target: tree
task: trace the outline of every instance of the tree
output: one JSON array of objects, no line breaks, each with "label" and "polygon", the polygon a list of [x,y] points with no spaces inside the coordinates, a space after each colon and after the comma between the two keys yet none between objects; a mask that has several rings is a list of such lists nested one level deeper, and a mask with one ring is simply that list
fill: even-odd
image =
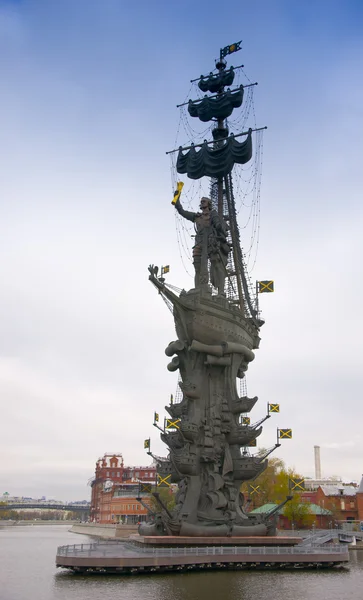
[{"label": "tree", "polygon": [[[282,460],[275,456],[268,461],[268,465],[264,472],[251,482],[244,483],[242,486],[242,492],[250,498],[251,503],[250,507],[253,509],[261,506],[267,503],[273,503],[278,504],[284,501],[290,493],[289,479],[293,480],[302,479],[301,475],[295,472],[293,468],[287,468]],[[262,455],[267,451],[260,449],[257,455]],[[251,490],[251,485],[258,491]]]},{"label": "tree", "polygon": [[293,494],[293,498],[285,505],[283,510],[283,514],[287,517],[291,524],[293,524],[297,527],[302,527],[311,526],[315,518],[311,511],[309,503],[301,502],[301,495],[297,493]]},{"label": "tree", "polygon": [[[285,468],[283,461],[277,457],[269,459],[268,465],[264,472],[251,482],[247,482],[242,485],[242,493],[249,497],[251,502],[252,508],[256,508],[270,502],[275,502],[275,496],[274,489],[278,473]],[[258,453],[260,456],[264,454],[265,450],[261,449]],[[258,491],[251,493],[251,485]]]},{"label": "tree", "polygon": [[65,519],[68,520],[79,520],[80,517],[79,516],[76,511],[67,511],[65,514]]},{"label": "tree", "polygon": [[1,510],[0,513],[0,519],[3,520],[17,520],[18,516],[16,511],[11,509],[10,505],[7,504],[7,502],[1,501],[0,504],[2,506],[8,506],[8,510]]},{"label": "tree", "polygon": [[277,503],[283,502],[287,496],[291,494],[291,490],[290,481],[292,480],[294,481],[304,479],[301,475],[295,472],[293,468],[285,468],[285,465],[276,475],[273,491],[274,502]]},{"label": "tree", "polygon": [[[161,500],[168,510],[170,511],[174,508],[175,504],[175,494],[174,490],[170,487],[159,487],[155,490],[159,495]],[[160,512],[161,508],[160,504],[159,504],[154,496],[151,494],[147,501],[150,506],[151,510],[155,512]]]}]

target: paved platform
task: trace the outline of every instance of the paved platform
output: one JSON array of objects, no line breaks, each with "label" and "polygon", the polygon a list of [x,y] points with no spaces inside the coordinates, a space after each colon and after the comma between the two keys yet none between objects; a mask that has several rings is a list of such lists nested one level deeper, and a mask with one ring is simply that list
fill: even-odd
[{"label": "paved platform", "polygon": [[215,569],[276,569],[299,568],[330,568],[348,563],[349,559],[348,547],[336,545],[327,547],[285,546],[232,546],[216,545],[163,547],[137,544],[131,542],[100,542],[92,544],[81,544],[70,546],[62,546],[57,549],[56,563],[57,567],[67,568],[77,573],[99,574],[103,573],[136,574],[175,571],[181,571]]},{"label": "paved platform", "polygon": [[169,536],[141,536],[137,534],[130,536],[130,539],[137,544],[168,547],[173,546],[209,546],[213,545],[224,546],[293,546],[298,544],[302,541],[302,537],[282,536],[268,536],[232,537],[219,537],[215,536],[203,537]]}]

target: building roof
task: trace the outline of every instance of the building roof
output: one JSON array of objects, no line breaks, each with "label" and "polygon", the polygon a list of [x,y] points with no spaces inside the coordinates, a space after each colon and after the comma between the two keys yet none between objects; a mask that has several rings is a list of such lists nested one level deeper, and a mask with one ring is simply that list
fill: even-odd
[{"label": "building roof", "polygon": [[320,486],[323,492],[326,496],[355,496],[357,492],[357,488],[356,488],[352,486],[326,486],[322,485],[324,486]]},{"label": "building roof", "polygon": [[125,469],[142,470],[156,470],[156,465],[154,464],[150,464],[152,465],[144,466],[126,466]]},{"label": "building roof", "polygon": [[277,505],[278,504],[270,503],[266,503],[266,504],[251,511],[249,512],[252,514],[263,513],[267,513],[274,509]]},{"label": "building roof", "polygon": [[342,485],[342,480],[337,478],[332,479],[322,478],[318,479],[310,478],[305,478],[305,489],[308,490],[315,490],[320,486],[337,486]]},{"label": "building roof", "polygon": [[[303,502],[302,505],[307,505],[310,509],[310,513],[314,515],[324,515],[328,516],[333,514],[330,510],[321,507],[313,503]],[[271,511],[278,505],[274,503],[268,503],[251,511],[250,510],[251,514],[265,513],[269,513]],[[284,506],[278,512],[278,514],[283,514]]]}]

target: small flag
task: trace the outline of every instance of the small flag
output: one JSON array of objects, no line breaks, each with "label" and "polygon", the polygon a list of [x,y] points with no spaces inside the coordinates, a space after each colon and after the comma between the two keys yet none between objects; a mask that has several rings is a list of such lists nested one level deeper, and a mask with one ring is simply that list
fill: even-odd
[{"label": "small flag", "polygon": [[248,417],[242,417],[242,424],[245,425],[250,425],[250,418]]},{"label": "small flag", "polygon": [[139,492],[142,493],[151,493],[152,488],[152,484],[151,483],[147,483],[139,482]]},{"label": "small flag", "polygon": [[263,281],[259,281],[257,282],[258,288],[258,293],[263,293],[274,292],[274,281],[268,280],[270,281],[267,280]]},{"label": "small flag", "polygon": [[174,198],[173,196],[172,204],[176,204],[180,197],[184,184],[183,182],[177,182],[177,188],[174,193]]},{"label": "small flag", "polygon": [[280,411],[280,409],[279,404],[268,404],[268,409],[269,413],[279,413]]},{"label": "small flag", "polygon": [[165,428],[166,430],[173,429],[179,429],[179,424],[181,420],[182,419],[178,419],[174,420],[166,418],[165,421]]},{"label": "small flag", "polygon": [[154,422],[159,422],[159,414],[156,412],[154,412]]},{"label": "small flag", "polygon": [[296,490],[304,491],[305,487],[305,481],[303,478],[299,479],[295,479],[291,478],[289,480],[289,489],[292,491],[298,491]]},{"label": "small flag", "polygon": [[292,429],[280,429],[278,430],[279,434],[279,438],[282,439],[286,438],[287,439],[292,439]]},{"label": "small flag", "polygon": [[248,485],[248,490],[251,497],[254,493],[259,494],[261,490],[259,485],[255,486],[251,484]]},{"label": "small flag", "polygon": [[237,51],[241,49],[241,46],[242,40],[240,41],[227,46],[220,50],[220,54],[221,58],[223,58],[228,55]]},{"label": "small flag", "polygon": [[164,477],[159,474],[157,474],[158,479],[157,482],[157,487],[170,487],[171,483],[170,481],[171,477],[171,474],[168,475]]},{"label": "small flag", "polygon": [[255,447],[257,446],[257,442],[255,438],[254,440],[250,441],[250,444],[249,442],[248,447]]},{"label": "small flag", "polygon": [[145,439],[144,442],[144,449],[150,449],[150,437],[149,439]]},{"label": "small flag", "polygon": [[167,266],[163,266],[161,269],[161,275],[164,275],[165,273],[169,273],[170,269],[170,267],[168,264]]}]

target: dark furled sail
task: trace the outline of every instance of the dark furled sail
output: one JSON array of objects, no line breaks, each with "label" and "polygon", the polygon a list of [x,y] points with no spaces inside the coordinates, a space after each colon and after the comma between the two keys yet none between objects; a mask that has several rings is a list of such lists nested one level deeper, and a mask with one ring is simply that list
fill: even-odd
[{"label": "dark furled sail", "polygon": [[188,110],[191,117],[198,117],[202,122],[207,122],[213,119],[226,119],[231,115],[234,109],[239,107],[242,105],[244,89],[242,85],[240,88],[234,91],[228,91],[224,94],[213,98],[206,97],[201,100],[195,101],[189,101]]},{"label": "dark furled sail", "polygon": [[201,77],[198,83],[198,87],[204,92],[208,91],[212,93],[216,93],[221,90],[225,86],[229,86],[233,83],[235,75],[233,67],[232,67],[226,71],[221,71],[215,75],[211,73],[208,77],[202,76]]},{"label": "dark furled sail", "polygon": [[230,172],[235,164],[245,164],[251,159],[252,153],[252,139],[250,130],[244,142],[238,142],[232,134],[221,147],[215,148],[210,147],[207,143],[203,144],[200,150],[196,150],[194,146],[184,154],[182,148],[179,149],[177,164],[177,172],[181,174],[186,174],[191,179],[198,179],[204,176],[216,178],[224,177]]}]

